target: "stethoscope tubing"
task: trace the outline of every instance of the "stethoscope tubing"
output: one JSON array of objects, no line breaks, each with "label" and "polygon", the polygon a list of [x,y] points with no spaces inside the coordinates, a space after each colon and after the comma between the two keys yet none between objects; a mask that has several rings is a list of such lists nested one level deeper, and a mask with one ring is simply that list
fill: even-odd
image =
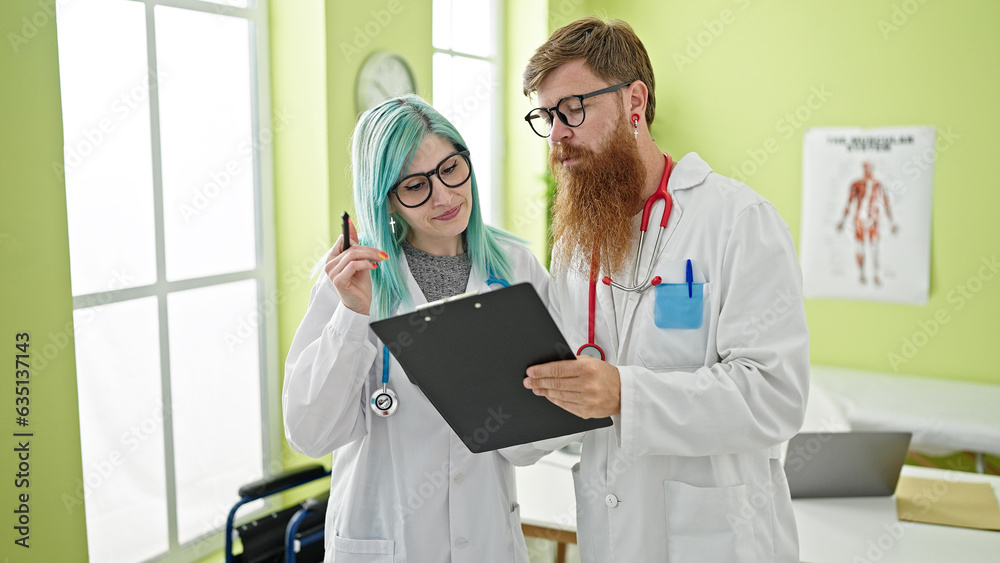
[{"label": "stethoscope tubing", "polygon": [[[655,264],[655,254],[662,234],[666,229],[672,210],[673,199],[666,189],[673,166],[673,161],[669,154],[664,153],[665,163],[664,172],[657,190],[648,198],[643,207],[643,214],[640,225],[640,233],[633,272],[632,286],[628,286],[615,282],[609,277],[605,277],[601,280],[605,285],[625,291],[642,293],[650,287],[657,285],[661,282],[661,278],[656,276],[639,285],[638,280],[639,263],[653,204],[658,200],[664,200],[664,208],[661,216],[660,227],[657,233],[646,276],[651,275]],[[592,349],[599,352],[599,359],[604,360],[605,356],[603,351],[595,342],[596,306],[596,290],[598,265],[596,251],[591,266],[588,302],[588,342],[580,347],[577,352],[578,356]]]}]

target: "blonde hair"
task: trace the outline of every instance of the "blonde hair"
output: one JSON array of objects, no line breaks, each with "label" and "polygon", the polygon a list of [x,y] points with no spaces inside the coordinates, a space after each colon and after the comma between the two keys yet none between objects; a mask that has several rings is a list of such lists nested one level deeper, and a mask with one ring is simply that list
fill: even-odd
[{"label": "blonde hair", "polygon": [[528,62],[523,75],[523,92],[527,97],[536,92],[539,85],[550,72],[568,62],[583,59],[596,76],[611,84],[640,80],[647,86],[648,93],[645,114],[647,126],[653,122],[655,112],[654,75],[647,52],[632,28],[625,22],[619,19],[603,20],[593,15],[575,21],[555,31],[546,42],[538,48]]}]

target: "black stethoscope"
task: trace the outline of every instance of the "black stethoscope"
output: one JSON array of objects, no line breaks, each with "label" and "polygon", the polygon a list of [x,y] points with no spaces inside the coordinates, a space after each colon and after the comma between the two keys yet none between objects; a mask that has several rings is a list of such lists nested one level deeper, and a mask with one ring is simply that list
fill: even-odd
[{"label": "black stethoscope", "polygon": [[[632,282],[632,286],[626,286],[612,281],[610,277],[605,277],[601,280],[604,284],[624,291],[641,293],[650,287],[658,285],[662,280],[658,275],[639,285],[638,278],[639,262],[653,204],[659,200],[664,200],[664,207],[660,223],[660,228],[654,243],[654,249],[651,255],[646,277],[652,274],[656,256],[655,250],[658,246],[661,235],[666,229],[672,209],[672,199],[667,190],[667,186],[673,165],[671,155],[664,153],[665,163],[664,171],[657,189],[645,202],[640,227],[640,235],[637,248]],[[595,254],[591,266],[589,288],[588,311],[588,341],[578,349],[577,356],[587,356],[605,360],[605,353],[595,342],[595,321],[597,274],[598,265]]]},{"label": "black stethoscope", "polygon": [[[398,397],[394,391],[388,387],[390,364],[390,353],[387,346],[383,345],[383,351],[382,386],[373,393],[370,399],[370,406],[373,412],[378,416],[383,417],[387,417],[396,412],[399,402]],[[489,277],[486,282],[487,286],[496,284],[506,288],[510,285],[506,280],[497,277],[491,272]]]}]

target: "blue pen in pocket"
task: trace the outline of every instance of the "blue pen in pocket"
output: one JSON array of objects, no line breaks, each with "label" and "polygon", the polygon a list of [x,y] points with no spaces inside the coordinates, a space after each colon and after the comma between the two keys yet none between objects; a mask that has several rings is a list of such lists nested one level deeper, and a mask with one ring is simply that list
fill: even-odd
[{"label": "blue pen in pocket", "polygon": [[691,259],[686,261],[685,283],[661,283],[655,287],[654,322],[658,328],[669,329],[696,329],[701,328],[703,321],[703,283],[694,283]]},{"label": "blue pen in pocket", "polygon": [[693,277],[692,264],[690,258],[686,262],[686,282],[688,285],[688,297],[691,298],[693,297],[692,284],[693,286]]}]

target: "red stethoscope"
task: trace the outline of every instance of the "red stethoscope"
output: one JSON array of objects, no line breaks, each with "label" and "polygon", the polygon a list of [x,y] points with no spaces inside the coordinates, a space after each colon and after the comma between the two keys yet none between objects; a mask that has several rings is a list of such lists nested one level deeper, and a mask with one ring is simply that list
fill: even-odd
[{"label": "red stethoscope", "polygon": [[[667,184],[674,164],[669,154],[664,154],[665,160],[664,171],[658,188],[647,200],[644,205],[632,282],[632,286],[627,286],[612,281],[610,277],[603,277],[602,282],[606,285],[626,291],[641,293],[650,287],[658,285],[661,281],[661,277],[655,276],[639,285],[638,280],[639,261],[653,205],[656,201],[663,200],[664,206],[659,229],[654,245],[654,250],[650,258],[649,267],[645,277],[649,276],[652,272],[655,260],[655,252],[662,234],[666,229],[672,209],[672,199],[667,190]],[[597,276],[597,257],[595,253],[591,266],[589,288],[588,313],[588,342],[578,349],[577,355],[593,357],[602,360],[606,359],[604,352],[595,342],[595,319]]]}]

